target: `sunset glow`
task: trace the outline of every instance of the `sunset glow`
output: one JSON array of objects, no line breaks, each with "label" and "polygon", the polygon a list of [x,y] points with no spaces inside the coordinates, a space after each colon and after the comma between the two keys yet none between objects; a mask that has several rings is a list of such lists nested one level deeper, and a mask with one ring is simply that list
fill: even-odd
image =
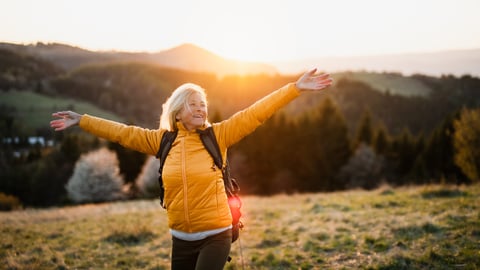
[{"label": "sunset glow", "polygon": [[236,1],[209,0],[203,1],[184,0],[178,1],[143,0],[135,1],[101,1],[87,0],[77,1],[47,0],[43,1],[27,0],[8,1],[0,0],[0,41],[17,43],[54,42],[64,43],[92,50],[146,51],[153,52],[164,50],[185,43],[193,43],[226,58],[253,61],[276,61],[328,56],[349,56],[412,52],[431,52],[446,50],[480,48],[480,0],[425,0],[385,1],[377,0],[355,1],[351,0],[327,1],[310,1],[306,0],[290,1],[275,0],[261,1],[252,0]]}]

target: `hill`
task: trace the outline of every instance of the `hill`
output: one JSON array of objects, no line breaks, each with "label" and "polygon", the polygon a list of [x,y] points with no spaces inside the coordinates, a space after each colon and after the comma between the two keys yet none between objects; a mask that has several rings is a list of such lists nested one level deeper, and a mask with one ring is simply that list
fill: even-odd
[{"label": "hill", "polygon": [[403,96],[415,96],[428,97],[429,95],[434,89],[417,78],[411,76],[407,76],[397,73],[389,73],[367,72],[363,71],[353,72],[343,72],[335,73],[334,77],[336,81],[344,79],[359,81],[367,84],[374,89],[382,93],[387,93]]},{"label": "hill", "polygon": [[[270,197],[244,197],[243,218],[245,229],[241,232],[240,241],[233,244],[231,254],[233,261],[227,264],[226,269],[241,269],[244,263],[246,269],[458,269],[477,269],[480,265],[478,243],[480,239],[479,206],[480,186],[423,186],[397,189],[385,188],[372,191],[356,191],[322,194],[279,195]],[[146,201],[135,201],[45,209],[32,209],[0,213],[0,236],[2,240],[0,251],[0,259],[6,269],[170,269],[171,236],[168,232],[166,214],[156,200]]]},{"label": "hill", "polygon": [[124,121],[123,118],[99,108],[96,106],[90,103],[67,98],[55,97],[51,97],[28,91],[11,91],[7,92],[0,92],[0,107],[2,110],[2,116],[8,116],[13,118],[17,124],[22,125],[22,129],[30,134],[34,134],[36,129],[49,129],[48,124],[52,119],[51,113],[61,110],[72,110],[84,113],[88,112],[90,114],[117,121]]},{"label": "hill", "polygon": [[286,75],[303,73],[307,68],[318,67],[327,71],[336,73],[345,71],[383,73],[397,73],[405,75],[421,74],[432,76],[452,75],[457,76],[470,75],[480,77],[480,49],[458,50],[421,53],[410,53],[344,57],[324,57],[277,62],[264,63],[235,61],[223,58],[193,44],[183,44],[166,50],[153,53],[104,51],[90,51],[70,45],[54,43],[46,44],[40,42],[35,44],[25,45],[0,42],[0,48],[12,50],[33,55],[49,61],[68,70],[73,69],[86,64],[120,62],[145,62],[189,71],[213,73],[220,76],[236,74],[240,75],[264,73],[269,74],[281,73]]},{"label": "hill", "polygon": [[28,54],[39,59],[42,59],[50,62],[57,66],[66,70],[70,70],[86,64],[103,63],[118,61],[116,56],[110,53],[99,53],[86,50],[81,48],[57,43],[49,44],[39,43],[27,45],[23,45],[8,43],[0,43],[0,48],[12,51],[22,55]]},{"label": "hill", "polygon": [[412,53],[347,57],[325,57],[313,59],[303,59],[291,61],[269,63],[278,68],[279,72],[286,74],[295,74],[301,72],[307,67],[317,66],[322,68],[331,72],[356,71],[399,73],[406,75],[421,74],[438,77],[444,75],[450,75],[459,76],[468,75],[480,77],[480,49],[445,51],[426,53]]},{"label": "hill", "polygon": [[[223,119],[251,104],[256,100],[287,83],[295,80],[297,76],[268,75],[262,74],[244,76],[232,75],[219,78],[210,73],[188,71],[180,69],[168,68],[154,64],[142,62],[116,62],[100,64],[86,64],[67,72],[59,70],[50,62],[31,56],[6,50],[0,50],[0,56],[10,61],[0,63],[0,90],[5,91],[17,90],[32,92],[53,97],[59,96],[80,101],[85,101],[144,127],[154,128],[158,127],[158,117],[161,111],[161,105],[173,89],[186,82],[197,83],[205,88],[209,97],[211,116],[218,115]],[[397,73],[351,72],[334,73],[334,87],[327,91],[340,107],[347,120],[349,127],[353,133],[365,108],[369,108],[373,115],[375,121],[383,122],[391,133],[397,133],[407,127],[415,134],[422,131],[427,134],[448,116],[463,107],[474,107],[480,104],[478,89],[479,79],[466,76],[459,78],[448,76],[439,78],[419,75],[407,76]],[[304,95],[288,106],[289,115],[294,117],[318,106],[325,95]],[[180,51],[174,50],[167,53],[173,60]],[[186,45],[179,50],[187,51],[192,49],[191,45]],[[422,113],[412,115],[413,110]],[[67,53],[68,49],[58,45]],[[13,108],[17,105],[5,105]]]},{"label": "hill", "polygon": [[51,44],[40,43],[27,45],[22,45],[7,43],[0,43],[0,48],[6,49],[22,53],[30,54],[41,59],[47,60],[67,70],[71,70],[87,64],[101,64],[117,62],[142,62],[160,65],[161,66],[180,69],[190,71],[211,73],[221,76],[236,74],[237,75],[258,74],[256,73],[274,74],[278,71],[272,66],[266,64],[250,62],[246,62],[224,59],[206,50],[192,44],[184,44],[167,50],[154,53],[136,53],[108,51],[109,52],[89,51],[81,48],[68,45],[55,43]]}]

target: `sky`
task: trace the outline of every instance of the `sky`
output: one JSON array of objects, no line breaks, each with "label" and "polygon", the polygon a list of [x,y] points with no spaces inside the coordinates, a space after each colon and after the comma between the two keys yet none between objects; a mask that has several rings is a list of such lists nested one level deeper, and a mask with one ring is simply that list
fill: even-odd
[{"label": "sky", "polygon": [[313,0],[235,0],[137,0],[133,1],[111,0],[0,0],[0,42],[27,44],[39,42],[47,43],[58,42],[96,51],[109,51],[156,52],[169,49],[185,43],[192,43],[228,59],[265,62],[299,60],[319,57],[358,56],[420,52],[434,52],[451,50],[480,48],[480,0],[474,0]]}]

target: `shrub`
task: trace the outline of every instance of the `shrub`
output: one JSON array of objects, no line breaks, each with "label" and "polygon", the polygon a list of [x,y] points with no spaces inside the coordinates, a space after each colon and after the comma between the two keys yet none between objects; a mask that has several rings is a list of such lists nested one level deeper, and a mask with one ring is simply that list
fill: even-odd
[{"label": "shrub", "polygon": [[5,194],[1,192],[0,193],[0,211],[12,211],[10,210],[20,209],[22,206],[18,198],[14,196]]},{"label": "shrub", "polygon": [[142,168],[142,169],[135,182],[142,195],[148,198],[156,198],[159,194],[159,186],[158,177],[159,161],[155,157],[151,156],[146,161]]},{"label": "shrub", "polygon": [[125,198],[125,196],[122,192],[123,182],[123,178],[119,173],[118,160],[115,153],[105,148],[101,148],[101,149],[82,155],[75,165],[74,171],[66,186],[67,191],[69,196],[73,201],[78,203],[112,201]]},{"label": "shrub", "polygon": [[346,183],[346,188],[359,188],[372,189],[378,187],[383,164],[383,159],[375,153],[371,147],[361,143],[354,154],[349,160],[341,169],[338,176]]}]

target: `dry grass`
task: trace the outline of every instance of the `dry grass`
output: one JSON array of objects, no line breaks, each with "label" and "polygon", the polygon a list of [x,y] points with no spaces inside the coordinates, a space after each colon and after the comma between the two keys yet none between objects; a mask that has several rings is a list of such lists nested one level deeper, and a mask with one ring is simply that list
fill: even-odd
[{"label": "dry grass", "polygon": [[[244,269],[480,269],[480,185],[459,187],[435,186],[395,189],[385,188],[373,191],[356,191],[322,194],[280,195],[272,197],[245,197],[243,210],[245,227],[240,238],[232,247],[233,262],[227,264],[226,269],[242,269],[242,252]],[[168,232],[166,216],[156,200],[79,206],[41,210],[28,210],[0,213],[0,261],[0,269],[169,269],[171,237]]]}]

